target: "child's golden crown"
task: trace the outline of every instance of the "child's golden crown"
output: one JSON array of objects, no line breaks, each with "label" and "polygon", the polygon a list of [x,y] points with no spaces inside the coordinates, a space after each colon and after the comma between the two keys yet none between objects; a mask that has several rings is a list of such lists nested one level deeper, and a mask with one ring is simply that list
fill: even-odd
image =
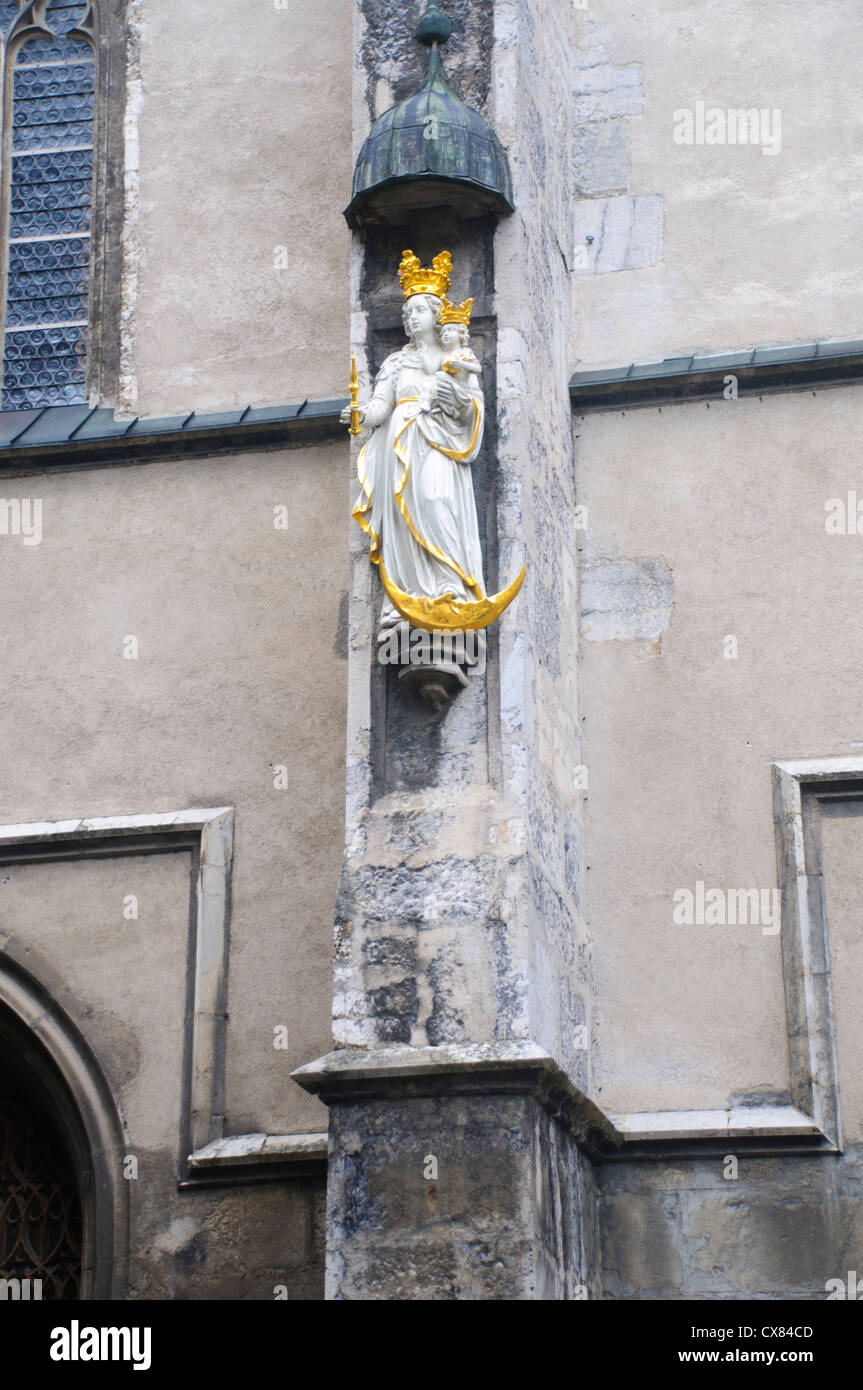
[{"label": "child's golden crown", "polygon": [[440,325],[454,323],[469,326],[470,322],[473,302],[473,298],[468,298],[460,305],[451,302],[448,298],[444,297],[440,318]]},{"label": "child's golden crown", "polygon": [[443,299],[448,291],[453,267],[450,251],[443,251],[433,259],[431,268],[422,267],[419,258],[410,250],[404,250],[399,270],[399,278],[405,299],[417,294],[430,294]]}]

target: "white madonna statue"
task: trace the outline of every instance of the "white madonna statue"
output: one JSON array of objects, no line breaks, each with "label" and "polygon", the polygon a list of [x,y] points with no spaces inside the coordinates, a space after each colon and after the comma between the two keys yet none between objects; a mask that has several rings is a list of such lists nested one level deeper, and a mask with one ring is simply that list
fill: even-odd
[{"label": "white madonna statue", "polygon": [[379,566],[387,598],[381,620],[382,631],[404,619],[425,630],[483,628],[493,621],[519,590],[525,571],[502,594],[486,597],[477,516],[470,466],[479,454],[483,436],[485,407],[479,362],[467,344],[472,300],[454,306],[447,297],[453,263],[449,252],[441,252],[426,269],[412,252],[405,250],[398,274],[405,297],[403,320],[409,344],[387,357],[375,382],[373,396],[364,406],[347,406],[341,417],[346,424],[352,418],[373,431],[357,460],[362,494],[352,513],[371,539],[370,560]]}]

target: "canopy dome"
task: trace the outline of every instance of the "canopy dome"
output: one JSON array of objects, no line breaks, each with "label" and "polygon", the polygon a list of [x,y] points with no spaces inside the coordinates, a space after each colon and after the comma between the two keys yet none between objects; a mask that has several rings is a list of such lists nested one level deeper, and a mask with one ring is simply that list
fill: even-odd
[{"label": "canopy dome", "polygon": [[506,152],[489,124],[478,111],[464,103],[450,87],[440,59],[439,46],[449,35],[450,24],[433,3],[418,26],[417,37],[429,46],[429,69],[425,81],[414,94],[385,111],[375,122],[364,143],[355,167],[352,200],[344,215],[352,229],[370,223],[399,224],[408,212],[424,207],[452,205],[463,218],[493,211],[509,213],[514,210],[511,179]]}]

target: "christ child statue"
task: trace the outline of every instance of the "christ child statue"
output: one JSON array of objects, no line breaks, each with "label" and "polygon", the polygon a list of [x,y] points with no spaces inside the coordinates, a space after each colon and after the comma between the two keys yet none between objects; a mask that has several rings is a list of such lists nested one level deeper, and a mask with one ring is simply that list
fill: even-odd
[{"label": "christ child statue", "polygon": [[473,300],[468,298],[461,306],[452,304],[445,296],[442,301],[442,307],[438,334],[443,354],[439,371],[429,381],[423,391],[419,407],[419,413],[429,413],[437,409],[436,382],[454,378],[459,385],[467,387],[471,376],[479,376],[482,372],[482,365],[469,346],[469,323]]}]

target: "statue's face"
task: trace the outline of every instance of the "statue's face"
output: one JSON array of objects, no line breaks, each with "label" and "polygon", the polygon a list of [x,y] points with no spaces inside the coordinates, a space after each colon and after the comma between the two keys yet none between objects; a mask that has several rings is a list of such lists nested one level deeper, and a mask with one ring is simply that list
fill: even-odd
[{"label": "statue's face", "polygon": [[447,324],[441,327],[441,337],[442,345],[446,348],[455,348],[461,344],[461,335],[458,325],[454,324]]},{"label": "statue's face", "polygon": [[413,336],[429,334],[435,327],[435,318],[432,306],[425,297],[415,296],[408,300],[405,311],[405,323],[409,334]]}]

